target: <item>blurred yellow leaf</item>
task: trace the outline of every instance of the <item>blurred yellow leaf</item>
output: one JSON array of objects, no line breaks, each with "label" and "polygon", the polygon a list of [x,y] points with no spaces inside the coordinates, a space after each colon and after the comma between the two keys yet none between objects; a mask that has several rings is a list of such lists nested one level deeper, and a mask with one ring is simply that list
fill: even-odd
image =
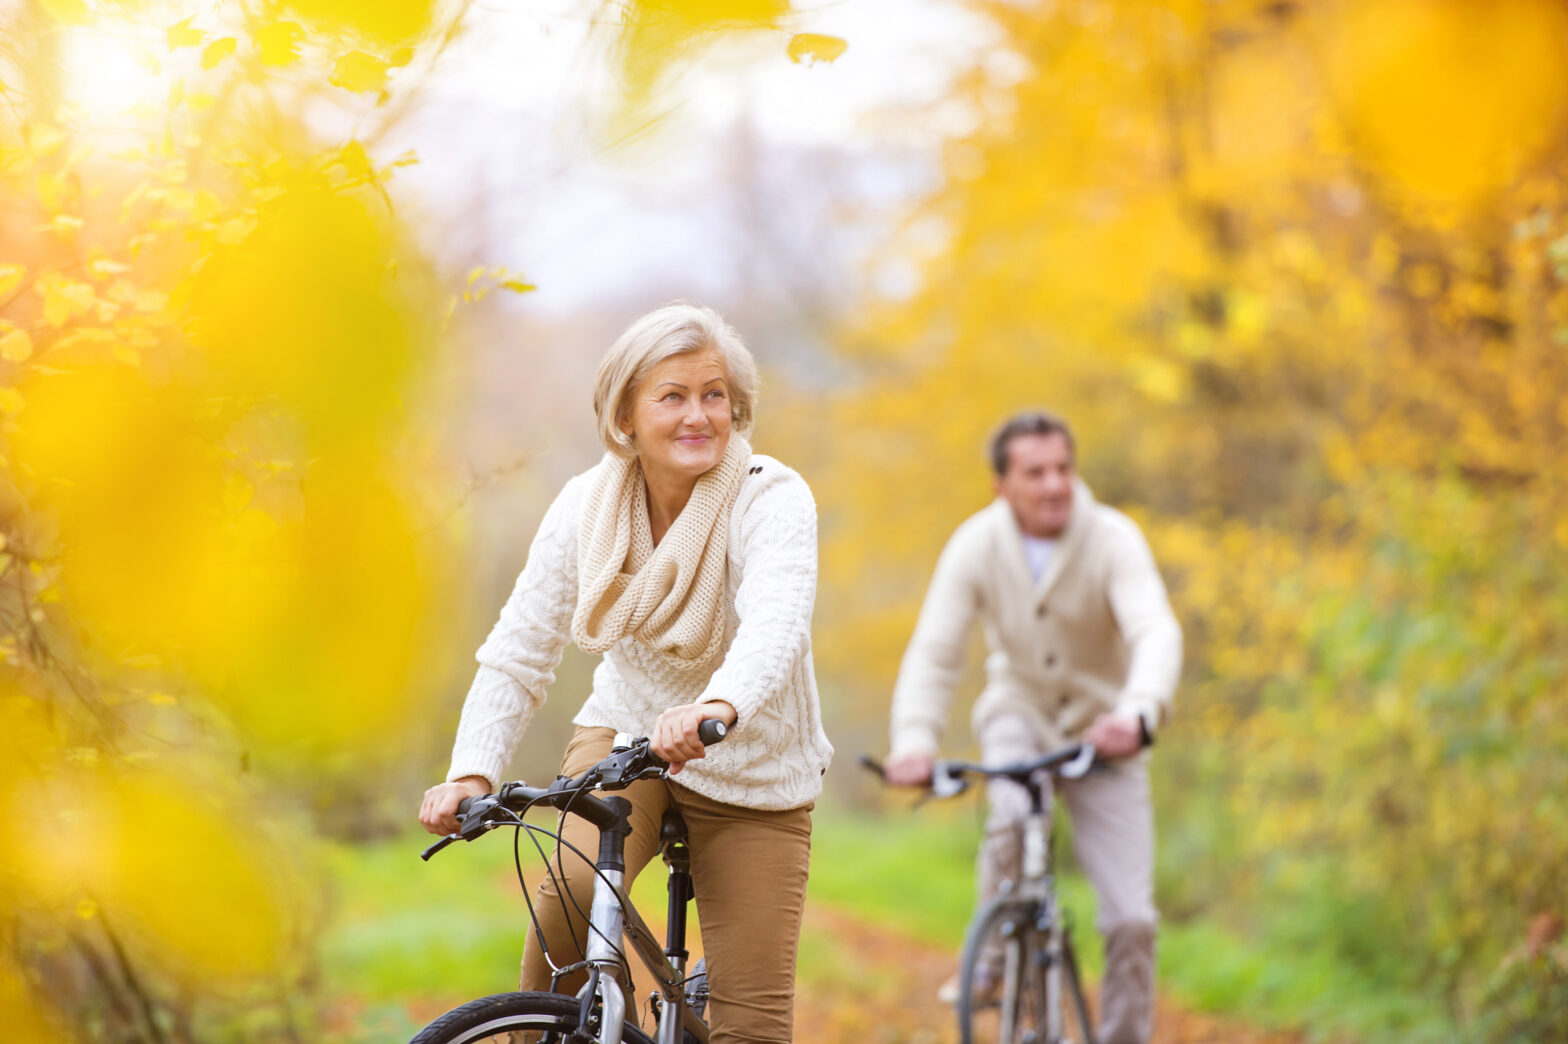
[{"label": "blurred yellow leaf", "polygon": [[299,59],[299,42],[306,36],[303,28],[295,22],[283,21],[267,25],[253,36],[260,59],[264,64],[281,67],[289,65]]},{"label": "blurred yellow leaf", "polygon": [[90,920],[98,915],[98,906],[96,902],[90,898],[84,898],[77,901],[75,910],[76,916],[84,920]]},{"label": "blurred yellow leaf", "polygon": [[92,260],[87,266],[90,274],[98,278],[108,278],[114,275],[123,274],[130,271],[130,266],[112,259],[103,257]]},{"label": "blurred yellow leaf", "polygon": [[417,36],[429,25],[435,5],[434,0],[285,0],[285,6],[319,27],[339,32],[346,31],[355,35],[387,43],[404,42]]},{"label": "blurred yellow leaf", "polygon": [[56,20],[70,24],[84,24],[91,19],[91,12],[84,0],[39,0],[39,6]]},{"label": "blurred yellow leaf", "polygon": [[10,263],[0,264],[0,298],[7,296],[17,288],[25,277],[28,270],[26,264]]},{"label": "blurred yellow leaf", "polygon": [[41,275],[34,288],[44,297],[43,317],[46,324],[53,327],[59,327],[93,307],[97,300],[94,288],[89,284],[68,279],[55,271]]},{"label": "blurred yellow leaf", "polygon": [[843,55],[847,48],[847,41],[839,37],[810,33],[795,34],[790,40],[786,51],[793,62],[810,64],[819,61],[826,63],[831,63]]},{"label": "blurred yellow leaf", "polygon": [[33,341],[25,329],[17,328],[0,337],[0,357],[11,362],[22,362],[30,358],[33,352]]},{"label": "blurred yellow leaf", "polygon": [[237,46],[237,39],[231,36],[218,39],[204,49],[201,62],[204,69],[211,69],[215,67],[225,58],[234,52]]},{"label": "blurred yellow leaf", "polygon": [[345,53],[338,59],[330,78],[332,84],[344,89],[357,92],[376,92],[385,89],[389,67],[387,62],[373,55],[360,51]]},{"label": "blurred yellow leaf", "polygon": [[194,15],[181,21],[170,27],[167,32],[168,45],[171,50],[186,47],[192,47],[200,45],[205,36],[202,32],[191,27]]},{"label": "blurred yellow leaf", "polygon": [[17,389],[8,387],[0,387],[0,412],[13,413],[20,412],[24,406],[24,400],[21,394]]}]

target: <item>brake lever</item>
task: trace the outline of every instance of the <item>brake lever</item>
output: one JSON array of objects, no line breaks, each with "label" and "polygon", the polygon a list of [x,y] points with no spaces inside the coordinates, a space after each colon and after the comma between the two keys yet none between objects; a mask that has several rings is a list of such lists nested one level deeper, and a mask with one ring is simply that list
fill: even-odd
[{"label": "brake lever", "polygon": [[1066,779],[1080,779],[1093,767],[1097,757],[1097,751],[1093,744],[1085,743],[1080,745],[1080,751],[1076,757],[1061,767],[1058,771],[1059,776]]},{"label": "brake lever", "polygon": [[449,845],[460,839],[460,835],[453,834],[444,836],[430,846],[421,853],[421,859],[428,862],[434,855]]},{"label": "brake lever", "polygon": [[946,762],[938,761],[933,767],[930,793],[933,798],[952,798],[964,793],[968,787],[967,781],[960,775],[950,769]]}]

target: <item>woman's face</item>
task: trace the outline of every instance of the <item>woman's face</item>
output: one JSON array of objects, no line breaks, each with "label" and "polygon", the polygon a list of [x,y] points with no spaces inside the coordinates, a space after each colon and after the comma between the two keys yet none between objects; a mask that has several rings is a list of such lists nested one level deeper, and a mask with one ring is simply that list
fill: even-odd
[{"label": "woman's face", "polygon": [[657,364],[634,390],[629,413],[620,426],[623,432],[633,437],[645,474],[695,479],[717,465],[724,456],[731,430],[731,403],[727,374],[721,357],[715,349],[675,355]]}]

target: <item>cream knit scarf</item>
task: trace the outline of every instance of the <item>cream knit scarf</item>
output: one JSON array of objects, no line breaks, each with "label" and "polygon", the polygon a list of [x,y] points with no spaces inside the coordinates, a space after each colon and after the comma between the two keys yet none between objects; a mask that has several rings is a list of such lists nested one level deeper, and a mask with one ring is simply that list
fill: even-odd
[{"label": "cream knit scarf", "polygon": [[707,667],[721,655],[725,632],[722,608],[727,582],[727,549],[730,518],[752,451],[744,438],[732,433],[721,462],[698,478],[688,502],[655,549],[653,543],[642,470],[638,461],[607,454],[600,465],[585,498],[578,530],[578,598],[572,624],[572,638],[585,652],[602,653],[626,636],[659,653],[677,670],[696,670]]}]

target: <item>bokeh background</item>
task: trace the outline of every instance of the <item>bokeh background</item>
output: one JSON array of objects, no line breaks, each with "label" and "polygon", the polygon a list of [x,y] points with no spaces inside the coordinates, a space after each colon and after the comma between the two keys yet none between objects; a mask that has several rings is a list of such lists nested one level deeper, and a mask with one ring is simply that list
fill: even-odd
[{"label": "bokeh background", "polygon": [[[754,444],[799,468],[817,493],[823,549],[816,636],[822,698],[839,756],[820,807],[800,993],[801,1040],[952,1040],[933,993],[967,917],[977,805],[910,807],[856,772],[855,755],[883,749],[890,684],[938,548],[990,496],[982,446],[1009,410],[1046,405],[1074,422],[1086,481],[1145,527],[1188,636],[1178,713],[1156,749],[1163,1040],[1562,1041],[1568,1033],[1568,254],[1568,4],[1555,0],[552,0],[523,4],[406,0],[0,0],[0,979],[6,1039],[41,1043],[401,1040],[448,1005],[512,986],[525,922],[507,844],[498,837],[421,864],[412,813],[441,773],[477,647],[520,568],[535,524],[562,481],[597,459],[589,403],[593,365],[626,322],[674,297],[716,305],[747,335],[767,374]],[[549,778],[592,665],[572,652],[513,773]],[[946,742],[961,755],[974,674]],[[1092,898],[1069,871],[1079,924],[1092,925]],[[656,872],[637,893],[658,906]]]}]

